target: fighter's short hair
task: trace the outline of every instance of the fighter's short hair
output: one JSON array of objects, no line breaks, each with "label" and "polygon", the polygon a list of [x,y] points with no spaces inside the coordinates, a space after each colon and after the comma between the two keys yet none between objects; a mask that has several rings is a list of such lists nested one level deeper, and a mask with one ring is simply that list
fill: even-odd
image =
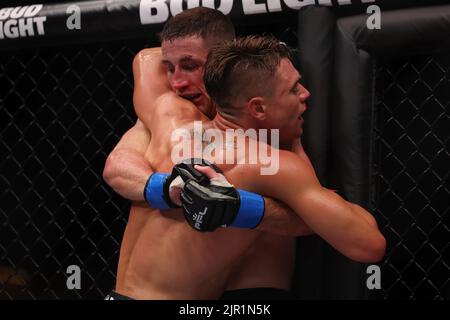
[{"label": "fighter's short hair", "polygon": [[246,36],[213,47],[209,53],[205,67],[204,76],[205,86],[209,95],[217,105],[218,111],[225,114],[235,114],[239,99],[246,98],[256,95],[261,95],[270,93],[271,88],[268,87],[276,72],[281,60],[284,58],[292,59],[292,54],[293,50],[284,43],[272,36]]},{"label": "fighter's short hair", "polygon": [[230,40],[234,39],[235,35],[235,29],[230,19],[225,15],[221,11],[204,7],[196,7],[198,8],[188,9],[173,17],[166,23],[160,35],[161,41],[170,41],[179,38],[193,36],[197,36],[204,39],[211,38],[215,38],[218,42]]}]

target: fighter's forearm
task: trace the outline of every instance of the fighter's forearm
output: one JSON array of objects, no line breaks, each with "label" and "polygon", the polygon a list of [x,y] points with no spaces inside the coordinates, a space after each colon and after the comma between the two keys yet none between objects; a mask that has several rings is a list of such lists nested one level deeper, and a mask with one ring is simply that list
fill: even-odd
[{"label": "fighter's forearm", "polygon": [[123,197],[130,200],[141,201],[145,200],[143,195],[143,191],[148,178],[153,172],[153,171],[149,164],[142,155],[131,150],[119,149],[120,150],[115,150],[108,156],[103,175],[105,181],[119,194]]},{"label": "fighter's forearm", "polygon": [[301,218],[286,205],[279,201],[274,199],[264,197],[265,205],[265,214],[263,219],[256,229],[260,231],[287,236],[303,236],[310,235],[314,233],[304,222]]},{"label": "fighter's forearm", "polygon": [[373,215],[366,211],[365,209],[358,205],[350,202],[347,203],[352,207],[352,209],[355,211],[361,213],[363,218],[371,225],[376,228],[378,228],[378,225]]}]

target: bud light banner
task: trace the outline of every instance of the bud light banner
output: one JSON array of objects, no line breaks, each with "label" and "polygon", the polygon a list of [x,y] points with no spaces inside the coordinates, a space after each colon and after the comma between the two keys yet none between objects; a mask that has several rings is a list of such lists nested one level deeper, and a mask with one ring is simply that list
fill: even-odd
[{"label": "bud light banner", "polygon": [[[370,5],[377,4],[383,7],[392,5],[386,0],[98,0],[94,1],[42,4],[37,3],[32,5],[0,8],[0,50],[14,49],[18,47],[42,44],[49,44],[56,45],[62,43],[95,41],[109,39],[113,39],[159,32],[166,21],[171,17],[187,9],[200,6],[214,8],[230,16],[236,25],[245,25],[251,23],[264,25],[273,18],[282,16],[288,13],[293,13],[305,6],[312,5],[320,5],[332,7],[337,10],[353,7],[362,12]],[[423,4],[442,3],[446,1],[405,1],[397,0],[395,6],[410,6]]]}]

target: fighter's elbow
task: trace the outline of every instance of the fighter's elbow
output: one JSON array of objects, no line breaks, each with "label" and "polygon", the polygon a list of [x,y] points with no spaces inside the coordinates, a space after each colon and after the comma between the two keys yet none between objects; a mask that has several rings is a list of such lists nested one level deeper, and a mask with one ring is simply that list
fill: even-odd
[{"label": "fighter's elbow", "polygon": [[120,162],[120,154],[114,151],[110,153],[110,154],[107,158],[105,164],[102,175],[103,179],[108,185],[114,189],[116,189],[117,188],[116,183],[117,185],[118,176],[117,163]]},{"label": "fighter's elbow", "polygon": [[366,242],[365,246],[357,248],[352,252],[350,258],[356,261],[364,263],[373,263],[378,262],[384,258],[386,247],[386,241],[384,237],[381,233],[376,234],[378,235],[372,236],[370,240]]},{"label": "fighter's elbow", "polygon": [[386,240],[384,236],[383,236],[380,232],[374,241],[374,242],[372,250],[372,255],[370,263],[371,262],[378,262],[383,259],[385,255],[386,247]]}]

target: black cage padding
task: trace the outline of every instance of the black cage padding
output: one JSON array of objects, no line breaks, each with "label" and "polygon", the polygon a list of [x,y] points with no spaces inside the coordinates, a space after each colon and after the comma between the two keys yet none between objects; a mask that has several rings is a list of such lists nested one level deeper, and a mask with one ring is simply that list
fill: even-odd
[{"label": "black cage padding", "polygon": [[[298,38],[299,68],[303,84],[313,93],[307,103],[308,108],[304,115],[305,121],[305,134],[302,138],[302,142],[313,164],[320,182],[324,185],[328,185],[328,164],[329,158],[330,128],[329,107],[332,102],[332,97],[328,94],[321,94],[332,91],[332,81],[333,67],[335,16],[331,11],[322,7],[310,6],[300,11],[298,22]],[[297,257],[296,270],[294,278],[294,289],[299,297],[312,298],[321,298],[321,288],[324,278],[321,268],[316,267],[324,263],[324,249],[325,244],[318,236],[302,237],[297,243]]]},{"label": "black cage padding", "polygon": [[[381,29],[368,29],[366,25],[368,15],[364,14],[354,16],[338,18],[328,12],[327,8],[310,6],[302,9],[299,14],[299,48],[300,72],[306,76],[305,84],[312,94],[309,104],[309,109],[306,115],[305,146],[316,166],[321,183],[339,190],[349,200],[373,211],[370,201],[374,191],[372,187],[374,144],[375,71],[376,59],[449,50],[450,28],[450,5],[381,11]],[[366,287],[366,266],[349,260],[319,239],[307,239],[299,238],[297,259],[297,274],[295,280],[296,293],[302,298],[312,298],[355,299],[366,298],[370,295]]]}]

